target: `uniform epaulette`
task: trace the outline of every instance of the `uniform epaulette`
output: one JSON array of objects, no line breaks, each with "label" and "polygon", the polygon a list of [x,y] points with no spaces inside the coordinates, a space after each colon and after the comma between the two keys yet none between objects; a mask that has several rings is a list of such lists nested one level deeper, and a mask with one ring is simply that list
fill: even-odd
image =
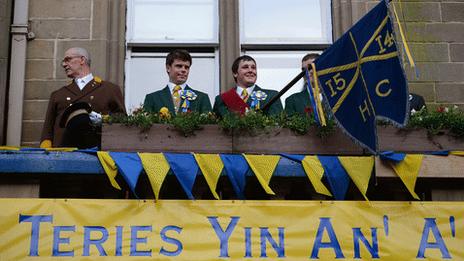
[{"label": "uniform epaulette", "polygon": [[96,76],[95,75],[94,80],[96,83],[101,83],[102,81],[102,79],[100,77]]}]

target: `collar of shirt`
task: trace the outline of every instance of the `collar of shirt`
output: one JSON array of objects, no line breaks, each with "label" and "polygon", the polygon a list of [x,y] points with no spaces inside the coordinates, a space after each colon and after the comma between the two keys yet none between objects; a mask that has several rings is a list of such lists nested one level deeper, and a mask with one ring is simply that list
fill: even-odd
[{"label": "collar of shirt", "polygon": [[89,74],[81,78],[75,78],[75,81],[78,86],[80,89],[81,90],[92,80],[93,80],[94,77],[93,77],[92,73]]},{"label": "collar of shirt", "polygon": [[[172,93],[175,86],[179,84],[175,84],[171,82],[168,82],[168,86],[170,90],[170,93]],[[181,90],[184,90],[187,84],[185,83],[183,84],[178,85],[183,89]]]},{"label": "collar of shirt", "polygon": [[[244,88],[237,85],[236,88],[236,93],[241,97],[242,92]],[[253,91],[256,85],[252,85],[252,86],[246,88],[248,95],[252,95],[251,94]]]}]

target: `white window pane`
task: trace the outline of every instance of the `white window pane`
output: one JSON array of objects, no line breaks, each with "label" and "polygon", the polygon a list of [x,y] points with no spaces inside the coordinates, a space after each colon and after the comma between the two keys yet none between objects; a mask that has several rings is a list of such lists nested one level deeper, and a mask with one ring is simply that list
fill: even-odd
[{"label": "white window pane", "polygon": [[[132,111],[143,103],[146,94],[162,89],[166,86],[169,79],[166,70],[165,65],[166,53],[162,54],[147,53],[143,54],[139,53],[134,53],[126,62],[126,77],[125,100],[127,111]],[[192,63],[187,84],[194,89],[204,92],[208,94],[212,105],[215,97],[219,92],[218,75],[216,54],[192,54]]]},{"label": "white window pane", "polygon": [[264,1],[260,0],[240,0],[241,43],[255,44],[266,43],[331,43],[331,15],[330,0],[268,0]]},{"label": "white window pane", "polygon": [[128,42],[157,42],[166,43],[189,42],[203,42],[216,43],[217,39],[218,17],[217,0],[132,0],[131,10],[129,11]]},{"label": "white window pane", "polygon": [[[268,51],[270,52],[262,51],[249,51],[245,53],[255,59],[257,64],[257,72],[258,76],[257,81],[257,85],[263,88],[279,91],[301,72],[301,60],[307,52],[302,52]],[[304,82],[302,78],[289,90],[281,97],[282,106],[284,105],[285,99],[292,94],[303,90]]]}]

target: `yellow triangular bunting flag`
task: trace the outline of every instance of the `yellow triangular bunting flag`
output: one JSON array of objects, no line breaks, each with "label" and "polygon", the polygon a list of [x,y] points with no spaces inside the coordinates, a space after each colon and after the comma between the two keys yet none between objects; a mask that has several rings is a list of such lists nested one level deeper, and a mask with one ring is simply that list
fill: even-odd
[{"label": "yellow triangular bunting flag", "polygon": [[450,155],[460,156],[464,156],[464,151],[450,151]]},{"label": "yellow triangular bunting flag", "polygon": [[117,174],[117,167],[114,161],[109,154],[109,152],[103,151],[97,151],[97,156],[105,172],[109,179],[112,186],[117,189],[121,190],[121,188],[115,179],[115,178]]},{"label": "yellow triangular bunting flag", "polygon": [[165,157],[162,153],[138,153],[139,156],[150,183],[155,196],[155,199],[158,200],[161,187],[166,177],[170,167]]},{"label": "yellow triangular bunting flag", "polygon": [[374,156],[363,157],[359,156],[355,157],[350,157],[338,157],[340,162],[350,177],[364,197],[368,201],[366,194],[374,165],[374,160],[375,162]]},{"label": "yellow triangular bunting flag", "polygon": [[396,164],[390,163],[395,172],[400,178],[407,188],[408,190],[415,199],[420,200],[418,196],[414,191],[415,185],[421,166],[423,158],[423,154],[409,154],[405,156],[404,160]]},{"label": "yellow triangular bunting flag", "polygon": [[213,195],[217,200],[219,197],[216,191],[217,183],[224,166],[220,157],[219,154],[193,154],[204,176]]},{"label": "yellow triangular bunting flag", "polygon": [[51,148],[44,148],[48,151],[55,151],[66,152],[70,152],[78,150],[78,148],[74,147],[53,147]]},{"label": "yellow triangular bunting flag", "polygon": [[275,195],[275,194],[269,186],[269,183],[273,173],[281,157],[277,155],[247,155],[243,154],[248,163],[250,167],[253,171],[261,185],[268,194]]},{"label": "yellow triangular bunting flag", "polygon": [[324,172],[322,165],[318,159],[317,156],[306,156],[302,161],[302,165],[305,172],[310,181],[314,188],[317,193],[329,196],[333,197],[332,196],[330,192],[322,182],[322,179]]},{"label": "yellow triangular bunting flag", "polygon": [[15,150],[15,151],[19,150],[19,147],[7,146],[0,146],[0,150]]}]

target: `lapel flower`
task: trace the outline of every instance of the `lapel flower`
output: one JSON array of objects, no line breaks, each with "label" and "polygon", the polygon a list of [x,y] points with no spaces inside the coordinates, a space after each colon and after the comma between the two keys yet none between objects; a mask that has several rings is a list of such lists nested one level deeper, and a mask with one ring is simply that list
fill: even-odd
[{"label": "lapel flower", "polygon": [[160,118],[165,119],[170,119],[171,117],[171,115],[168,108],[166,107],[162,107],[159,112],[159,114]]},{"label": "lapel flower", "polygon": [[264,92],[260,90],[256,91],[253,91],[250,97],[251,97],[252,100],[255,100],[262,101],[267,99],[267,94]]}]

